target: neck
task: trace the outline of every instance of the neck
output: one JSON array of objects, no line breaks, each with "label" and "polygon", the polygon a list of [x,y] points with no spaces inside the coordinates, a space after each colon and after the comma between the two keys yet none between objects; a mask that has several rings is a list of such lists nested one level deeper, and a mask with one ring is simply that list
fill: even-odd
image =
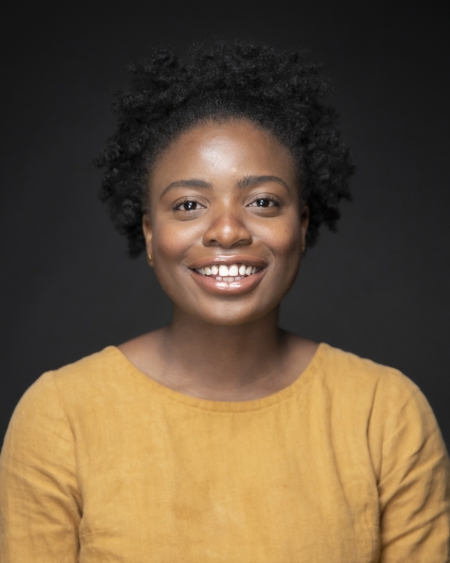
[{"label": "neck", "polygon": [[179,311],[175,311],[173,323],[163,333],[161,353],[166,366],[165,370],[173,385],[192,394],[212,394],[221,398],[240,394],[244,396],[251,394],[256,387],[267,387],[273,378],[274,372],[278,373],[286,352],[286,333],[278,328],[279,309],[277,308],[266,316],[248,324],[237,326],[220,326],[208,324],[193,318]]}]

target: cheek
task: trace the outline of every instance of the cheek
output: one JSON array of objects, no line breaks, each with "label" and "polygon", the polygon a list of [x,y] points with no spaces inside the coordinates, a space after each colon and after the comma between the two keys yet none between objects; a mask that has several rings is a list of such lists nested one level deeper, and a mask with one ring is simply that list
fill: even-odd
[{"label": "cheek", "polygon": [[285,220],[276,225],[269,226],[264,229],[263,237],[276,256],[290,258],[301,254],[301,245],[302,237],[300,221],[296,213],[289,221]]},{"label": "cheek", "polygon": [[154,227],[152,245],[154,254],[157,262],[158,258],[165,260],[178,260],[184,256],[192,245],[199,238],[199,229],[193,224],[189,226],[189,222],[173,222],[169,220],[157,222]]},{"label": "cheek", "polygon": [[179,260],[186,252],[189,246],[183,233],[180,233],[168,222],[161,221],[160,224],[155,224],[153,228],[152,247],[154,262],[154,272],[161,286],[170,299],[174,301],[179,292],[182,287],[176,280],[177,269],[170,266],[176,264]]}]

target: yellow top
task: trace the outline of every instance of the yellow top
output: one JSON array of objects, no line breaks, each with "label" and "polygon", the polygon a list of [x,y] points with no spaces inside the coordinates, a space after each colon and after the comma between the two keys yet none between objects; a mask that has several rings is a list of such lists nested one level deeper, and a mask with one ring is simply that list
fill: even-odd
[{"label": "yellow top", "polygon": [[449,461],[433,412],[418,387],[401,373],[321,343],[309,367],[291,386],[260,400],[237,402],[210,401],[186,396],[156,383],[137,370],[115,346],[60,369],[43,375],[25,392],[12,417],[2,450],[0,468],[0,563],[370,563],[443,563],[449,561]]}]

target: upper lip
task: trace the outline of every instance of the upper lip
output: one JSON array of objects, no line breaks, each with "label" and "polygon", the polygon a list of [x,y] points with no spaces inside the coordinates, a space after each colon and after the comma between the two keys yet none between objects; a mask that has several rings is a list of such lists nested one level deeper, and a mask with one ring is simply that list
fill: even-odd
[{"label": "upper lip", "polygon": [[199,269],[213,265],[224,265],[243,264],[254,267],[263,268],[267,266],[267,261],[259,257],[248,255],[218,255],[216,256],[211,256],[196,260],[188,265],[189,269]]}]

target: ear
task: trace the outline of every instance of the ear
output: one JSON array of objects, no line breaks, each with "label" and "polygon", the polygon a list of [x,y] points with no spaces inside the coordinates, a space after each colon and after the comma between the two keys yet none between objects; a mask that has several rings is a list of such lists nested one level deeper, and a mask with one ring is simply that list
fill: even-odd
[{"label": "ear", "polygon": [[[152,228],[150,215],[149,211],[143,214],[142,223],[142,227],[146,245],[146,250],[147,256],[153,256],[152,239]],[[149,260],[150,263],[153,262]]]},{"label": "ear", "polygon": [[310,212],[308,207],[309,206],[301,204],[300,214],[300,218],[302,237],[302,247],[306,247],[306,234],[308,229]]}]

